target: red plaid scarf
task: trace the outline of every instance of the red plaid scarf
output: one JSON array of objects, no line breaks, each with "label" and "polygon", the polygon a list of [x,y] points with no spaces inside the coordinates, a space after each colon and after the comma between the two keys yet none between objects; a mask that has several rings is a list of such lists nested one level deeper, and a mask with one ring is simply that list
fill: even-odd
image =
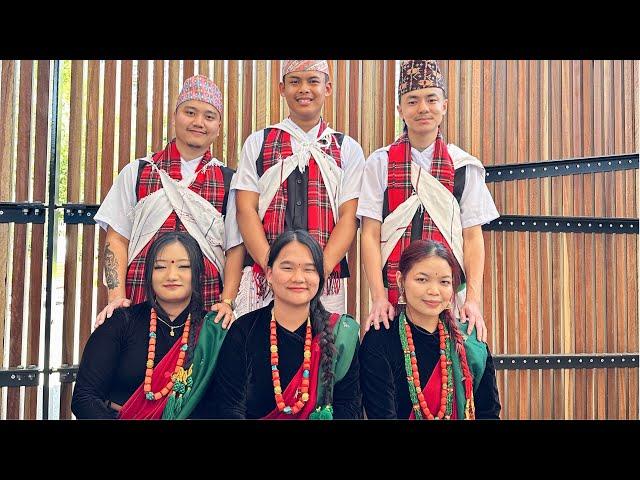
[{"label": "red plaid scarf", "polygon": [[[315,160],[311,157],[308,164],[307,219],[308,232],[324,248],[335,225],[330,203],[320,170]],[[281,185],[268,208],[263,219],[263,224],[267,240],[271,245],[278,236],[284,232],[286,208],[288,199],[287,180],[281,177]],[[292,154],[291,137],[289,133],[276,128],[272,128],[265,139],[263,146],[263,172],[280,162]],[[327,279],[326,294],[333,294],[338,293],[340,287],[341,269],[339,262]],[[341,152],[335,136],[332,136],[331,144],[327,147],[321,149],[335,160],[337,165],[341,168]],[[258,295],[263,297],[265,293],[264,276],[261,267],[256,263],[254,267],[254,277],[258,286]],[[328,125],[322,119],[318,133],[318,138]]]},{"label": "red plaid scarf", "polygon": [[[126,290],[127,298],[131,299],[133,304],[141,303],[146,300],[144,290],[144,266],[147,253],[153,241],[161,234],[172,231],[187,231],[173,211],[158,231],[128,267],[126,283]],[[211,154],[207,149],[197,169],[198,173],[189,189],[198,194],[211,203],[221,213],[225,192],[223,174],[220,166],[211,166],[204,170],[201,168],[211,160]],[[221,293],[221,284],[219,272],[213,263],[204,256],[204,277],[202,281],[202,291],[205,309],[209,310],[212,305],[218,301]],[[161,151],[153,155],[153,161],[157,167],[168,173],[171,178],[177,181],[182,180],[180,155],[174,139]],[[138,201],[162,188],[160,176],[151,165],[145,163],[140,174],[136,193]]]},{"label": "red plaid scarf", "polygon": [[[390,146],[388,154],[388,187],[387,191],[389,213],[393,211],[414,193],[414,189],[411,183],[411,146],[406,132]],[[441,132],[439,130],[434,147],[434,152],[430,174],[443,184],[453,194],[455,170]],[[399,291],[396,281],[396,274],[398,270],[400,257],[405,248],[411,243],[411,237],[412,223],[410,222],[406,230],[394,248],[386,263],[389,301],[395,306],[399,296]],[[433,222],[425,209],[421,239],[431,239],[442,243],[449,248],[449,244]]]}]

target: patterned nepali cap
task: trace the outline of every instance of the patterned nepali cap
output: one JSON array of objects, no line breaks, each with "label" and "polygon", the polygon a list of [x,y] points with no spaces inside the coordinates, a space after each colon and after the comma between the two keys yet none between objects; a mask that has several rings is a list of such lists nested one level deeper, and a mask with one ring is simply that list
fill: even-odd
[{"label": "patterned nepali cap", "polygon": [[215,107],[222,116],[223,110],[223,104],[221,92],[213,81],[207,77],[202,75],[196,75],[185,80],[182,90],[179,95],[176,105],[176,110],[180,104],[190,100],[198,100],[209,104]]},{"label": "patterned nepali cap", "polygon": [[432,87],[438,87],[445,91],[444,79],[440,71],[438,64],[435,60],[403,60],[400,65],[400,74],[398,88],[398,101],[400,101],[402,95],[415,90]]},{"label": "patterned nepali cap", "polygon": [[329,75],[329,68],[327,60],[287,60],[283,62],[281,72],[281,78],[288,74],[293,72],[304,71],[318,71]]}]

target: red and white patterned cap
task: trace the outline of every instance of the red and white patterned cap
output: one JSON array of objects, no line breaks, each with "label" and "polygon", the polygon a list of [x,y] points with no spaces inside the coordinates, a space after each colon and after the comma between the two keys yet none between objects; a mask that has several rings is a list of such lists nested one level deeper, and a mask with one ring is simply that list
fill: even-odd
[{"label": "red and white patterned cap", "polygon": [[329,75],[329,68],[327,60],[285,60],[282,64],[281,74],[282,72],[281,78],[290,73],[301,71],[318,71]]},{"label": "red and white patterned cap", "polygon": [[176,103],[176,110],[180,104],[190,100],[198,100],[209,104],[215,107],[222,116],[223,110],[223,106],[222,95],[218,87],[212,80],[205,76],[201,75],[196,75],[185,80],[184,84]]}]

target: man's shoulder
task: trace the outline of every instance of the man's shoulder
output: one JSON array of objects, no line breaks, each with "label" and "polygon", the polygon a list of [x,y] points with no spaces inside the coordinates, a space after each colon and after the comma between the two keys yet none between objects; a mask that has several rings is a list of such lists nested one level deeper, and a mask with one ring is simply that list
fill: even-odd
[{"label": "man's shoulder", "polygon": [[347,145],[351,148],[362,150],[362,147],[359,142],[352,137],[345,133],[341,132],[336,132],[333,135],[338,137],[342,137],[341,143],[341,147],[343,147],[343,148]]},{"label": "man's shoulder", "polygon": [[390,145],[386,145],[386,146],[381,147],[372,152],[367,159],[367,162],[372,161],[379,161],[388,159]]},{"label": "man's shoulder", "polygon": [[245,146],[251,144],[259,143],[260,144],[262,143],[265,137],[266,133],[269,129],[269,127],[265,127],[267,128],[260,129],[253,132],[247,137],[244,143]]},{"label": "man's shoulder", "polygon": [[454,164],[454,168],[457,169],[465,166],[470,165],[474,166],[478,168],[484,168],[481,162],[478,158],[454,144],[447,144],[447,150]]},{"label": "man's shoulder", "polygon": [[226,165],[221,162],[220,162],[215,165],[222,171],[223,175],[227,176],[228,175],[233,175],[235,172],[236,171],[232,168]]}]

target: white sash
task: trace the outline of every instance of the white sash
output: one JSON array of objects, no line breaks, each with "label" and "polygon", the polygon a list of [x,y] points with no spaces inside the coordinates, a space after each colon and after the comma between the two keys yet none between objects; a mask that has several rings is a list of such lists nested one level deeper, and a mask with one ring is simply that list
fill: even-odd
[{"label": "white sash", "polygon": [[297,167],[300,172],[304,172],[309,162],[310,157],[313,156],[319,168],[329,199],[335,224],[338,220],[338,202],[343,171],[336,163],[334,159],[321,150],[321,146],[327,148],[331,143],[331,135],[336,132],[328,126],[316,140],[310,140],[303,132],[292,129],[287,123],[282,122],[268,128],[277,128],[290,134],[301,146],[300,150],[275,164],[264,172],[258,181],[259,197],[259,214],[261,221],[281,185]]},{"label": "white sash", "polygon": [[[188,182],[184,180],[179,182],[173,179],[163,170],[157,167],[149,155],[145,160],[159,173],[163,188],[145,197],[137,203],[132,213],[133,221],[132,236],[129,243],[128,254],[128,264],[130,264],[160,228],[174,210],[188,232],[198,243],[203,253],[216,267],[223,281],[225,258],[223,247],[225,233],[223,216],[214,206],[202,197],[188,188],[195,178],[197,173],[192,176]],[[202,168],[205,169],[216,163],[214,158]]]},{"label": "white sash", "polygon": [[411,222],[418,208],[422,205],[436,226],[449,244],[453,253],[462,269],[464,269],[462,243],[463,245],[462,230],[459,205],[453,194],[441,183],[427,171],[412,161],[411,166],[411,182],[415,192],[384,219],[381,229],[381,239],[382,265],[386,263],[391,253]]}]

